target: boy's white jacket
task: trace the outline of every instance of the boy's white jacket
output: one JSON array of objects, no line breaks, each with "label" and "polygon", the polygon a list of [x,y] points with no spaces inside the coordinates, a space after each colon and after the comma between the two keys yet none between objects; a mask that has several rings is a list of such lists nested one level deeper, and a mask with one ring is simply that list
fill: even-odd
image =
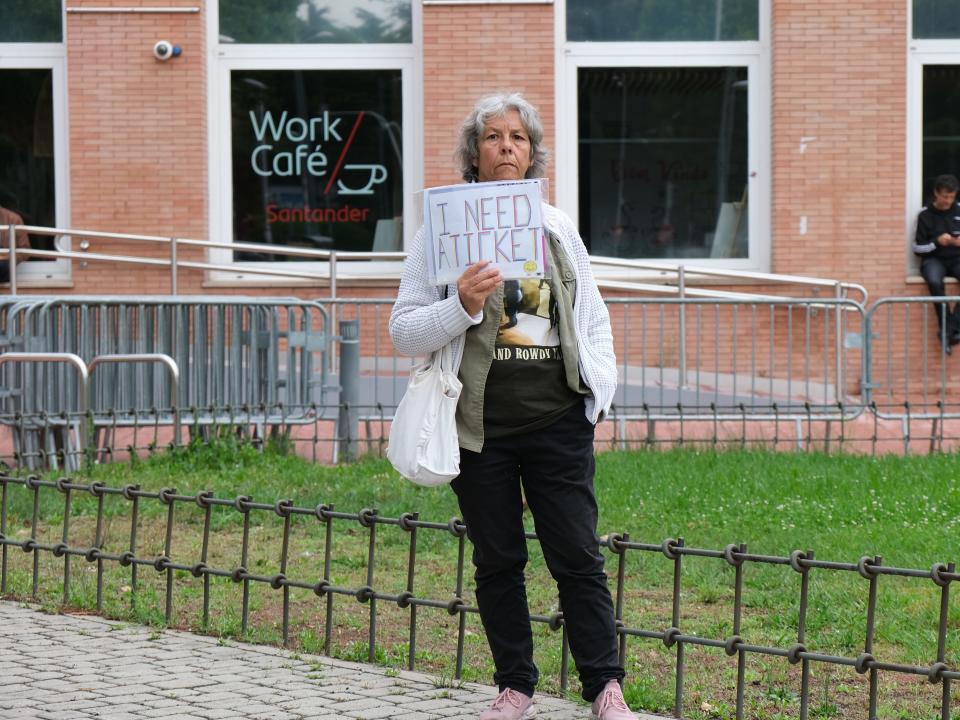
[{"label": "boy's white jacket", "polygon": [[[571,219],[562,211],[544,202],[543,217],[546,228],[558,237],[574,268],[577,282],[574,302],[580,375],[593,394],[585,399],[586,416],[594,425],[605,417],[613,400],[618,376],[609,315],[593,276],[588,253]],[[389,326],[391,337],[397,350],[402,354],[411,356],[426,355],[449,343],[454,361],[452,370],[458,369],[464,346],[464,334],[468,328],[482,321],[482,310],[475,316],[468,315],[459,301],[456,284],[447,285],[448,293],[444,299],[442,288],[428,284],[423,228],[421,226],[406,260],[396,301],[391,314]]]}]

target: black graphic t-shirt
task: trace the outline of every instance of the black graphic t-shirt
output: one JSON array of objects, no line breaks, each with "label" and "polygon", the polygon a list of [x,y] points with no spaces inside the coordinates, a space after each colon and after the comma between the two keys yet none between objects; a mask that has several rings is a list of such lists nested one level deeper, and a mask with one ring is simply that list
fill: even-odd
[{"label": "black graphic t-shirt", "polygon": [[513,432],[525,432],[547,426],[577,402],[582,402],[582,396],[571,390],[567,383],[558,329],[559,319],[548,281],[536,279],[504,281],[503,309],[492,362],[485,385],[484,402],[484,435],[489,438],[501,437]]}]

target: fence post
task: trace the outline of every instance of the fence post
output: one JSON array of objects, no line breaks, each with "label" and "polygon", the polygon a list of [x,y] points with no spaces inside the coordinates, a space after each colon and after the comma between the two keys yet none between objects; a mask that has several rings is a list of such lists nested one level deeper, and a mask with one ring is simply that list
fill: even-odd
[{"label": "fence post", "polygon": [[176,237],[170,237],[170,255],[171,277],[171,295],[178,295],[178,249]]},{"label": "fence post", "polygon": [[339,359],[339,375],[340,395],[337,438],[340,445],[343,458],[348,461],[355,459],[358,444],[357,435],[359,423],[357,406],[359,386],[359,320],[344,320],[339,323],[340,346]]},{"label": "fence post", "polygon": [[840,304],[844,297],[844,291],[842,283],[838,281],[835,285],[835,291],[834,296],[837,301],[835,312],[835,324],[834,335],[836,371],[836,397],[838,401],[845,398],[846,389],[845,384],[844,342],[845,332],[844,312],[845,308]]},{"label": "fence post", "polygon": [[680,300],[679,311],[679,326],[678,369],[679,373],[678,384],[681,389],[687,386],[686,360],[686,345],[685,288],[686,281],[685,274],[685,267],[681,264],[678,268],[678,296]]},{"label": "fence post", "polygon": [[[330,312],[330,326],[334,328],[338,327],[338,319],[337,314],[338,310],[337,293],[337,255],[336,250],[331,250],[329,255],[328,264],[328,270]],[[329,356],[330,372],[338,372],[334,364],[336,359],[332,353]]]},{"label": "fence post", "polygon": [[8,262],[9,272],[10,294],[15,297],[18,293],[17,288],[17,280],[16,265],[17,261],[16,254],[16,226],[11,224],[9,228],[9,249]]}]

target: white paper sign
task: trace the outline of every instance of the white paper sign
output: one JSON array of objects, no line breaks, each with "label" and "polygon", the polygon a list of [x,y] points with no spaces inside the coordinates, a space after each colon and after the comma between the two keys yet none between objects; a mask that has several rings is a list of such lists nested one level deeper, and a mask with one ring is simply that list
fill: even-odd
[{"label": "white paper sign", "polygon": [[498,267],[505,279],[545,277],[545,237],[542,219],[542,194],[540,180],[528,180],[475,183],[429,188],[424,191],[424,224],[429,276],[435,285],[455,282],[467,267],[481,260],[487,260]]}]

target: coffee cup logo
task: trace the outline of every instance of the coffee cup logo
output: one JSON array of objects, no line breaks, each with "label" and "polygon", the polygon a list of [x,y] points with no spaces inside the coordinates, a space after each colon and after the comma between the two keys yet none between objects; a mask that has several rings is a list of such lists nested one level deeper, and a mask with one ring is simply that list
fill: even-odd
[{"label": "coffee cup logo", "polygon": [[360,188],[352,188],[347,186],[342,179],[337,179],[338,194],[345,195],[370,195],[374,193],[373,186],[382,183],[387,177],[387,170],[383,165],[377,164],[347,164],[342,168],[346,171],[357,171],[357,176],[361,177],[361,182],[365,179],[367,183]]}]

